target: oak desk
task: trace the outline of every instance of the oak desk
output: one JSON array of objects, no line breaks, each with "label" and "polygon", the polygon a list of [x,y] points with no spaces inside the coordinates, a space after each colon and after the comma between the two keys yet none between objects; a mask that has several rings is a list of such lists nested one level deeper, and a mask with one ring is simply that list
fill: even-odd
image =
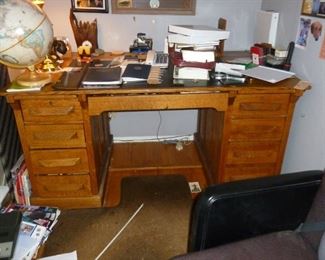
[{"label": "oak desk", "polygon": [[[137,85],[112,89],[105,89],[60,91],[54,90],[52,85],[45,86],[43,91],[11,93],[0,92],[5,96],[13,108],[32,185],[32,204],[71,208],[86,207],[101,207],[106,196],[105,206],[116,206],[120,201],[120,183],[122,178],[133,173],[116,174],[109,171],[111,152],[114,147],[109,127],[109,111],[131,111],[193,109],[199,109],[197,128],[194,142],[205,174],[184,174],[189,181],[198,181],[202,187],[214,183],[279,174],[284,154],[295,104],[298,99],[309,86],[296,78],[291,78],[276,84],[272,84],[253,79],[243,85],[218,86],[216,82],[210,81],[200,86],[196,83],[191,83],[191,86],[175,85],[170,77],[166,77],[162,85]],[[108,194],[104,194],[106,184]]]}]

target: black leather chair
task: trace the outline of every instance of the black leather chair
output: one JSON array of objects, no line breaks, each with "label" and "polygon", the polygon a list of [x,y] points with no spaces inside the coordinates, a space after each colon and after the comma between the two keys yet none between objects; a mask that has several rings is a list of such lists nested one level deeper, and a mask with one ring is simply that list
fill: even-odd
[{"label": "black leather chair", "polygon": [[[193,208],[189,244],[189,253],[173,258],[178,260],[189,259],[197,260],[204,259],[263,259],[305,259],[317,259],[318,249],[323,232],[319,227],[325,224],[325,182],[321,182],[325,172],[315,170],[262,178],[222,184],[209,187],[199,196]],[[306,230],[311,227],[316,227],[316,231]],[[297,231],[297,227],[302,227],[301,231]]]}]

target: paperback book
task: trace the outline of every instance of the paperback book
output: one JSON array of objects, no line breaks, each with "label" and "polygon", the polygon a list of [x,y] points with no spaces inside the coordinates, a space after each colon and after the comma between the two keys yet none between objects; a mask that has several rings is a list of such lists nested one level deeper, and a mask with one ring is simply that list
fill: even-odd
[{"label": "paperback book", "polygon": [[44,87],[40,85],[36,86],[32,86],[32,87],[20,85],[15,81],[13,81],[9,87],[9,88],[6,89],[6,92],[15,92],[32,91],[38,91],[42,89],[40,88]]}]

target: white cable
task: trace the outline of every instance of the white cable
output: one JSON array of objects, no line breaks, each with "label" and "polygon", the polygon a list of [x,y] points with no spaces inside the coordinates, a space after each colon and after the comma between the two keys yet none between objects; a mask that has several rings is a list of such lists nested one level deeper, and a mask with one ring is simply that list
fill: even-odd
[{"label": "white cable", "polygon": [[105,252],[118,237],[124,230],[128,225],[140,211],[144,205],[144,203],[142,203],[139,207],[129,219],[125,224],[120,230],[107,245],[100,253],[95,259],[96,260],[98,260]]}]

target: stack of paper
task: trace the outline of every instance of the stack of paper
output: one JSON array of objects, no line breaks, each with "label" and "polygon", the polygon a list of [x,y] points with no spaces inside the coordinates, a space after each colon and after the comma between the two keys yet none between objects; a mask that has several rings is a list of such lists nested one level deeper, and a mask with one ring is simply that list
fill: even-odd
[{"label": "stack of paper", "polygon": [[215,50],[220,40],[226,40],[229,36],[229,31],[221,30],[215,27],[204,25],[169,25],[168,43],[171,60],[175,67],[174,70],[174,79],[191,79],[205,80],[209,79],[209,71],[213,69],[215,64]]},{"label": "stack of paper", "polygon": [[224,40],[229,38],[229,31],[221,30],[211,26],[203,25],[169,25],[168,30],[169,30],[168,39],[168,43],[175,44],[175,48],[179,49],[183,47],[192,47],[196,50],[201,50],[214,49],[216,45],[218,45],[220,40]]},{"label": "stack of paper", "polygon": [[9,187],[6,185],[1,185],[0,188],[0,206],[2,202],[6,196],[9,190]]},{"label": "stack of paper", "polygon": [[23,215],[18,236],[17,242],[14,253],[14,260],[28,259],[32,259],[37,252],[38,248],[48,239],[48,237],[57,221],[61,211],[57,208],[52,207],[30,206],[26,206],[18,204],[11,204],[3,209],[2,209],[0,213],[3,213],[15,211],[21,211]]}]

